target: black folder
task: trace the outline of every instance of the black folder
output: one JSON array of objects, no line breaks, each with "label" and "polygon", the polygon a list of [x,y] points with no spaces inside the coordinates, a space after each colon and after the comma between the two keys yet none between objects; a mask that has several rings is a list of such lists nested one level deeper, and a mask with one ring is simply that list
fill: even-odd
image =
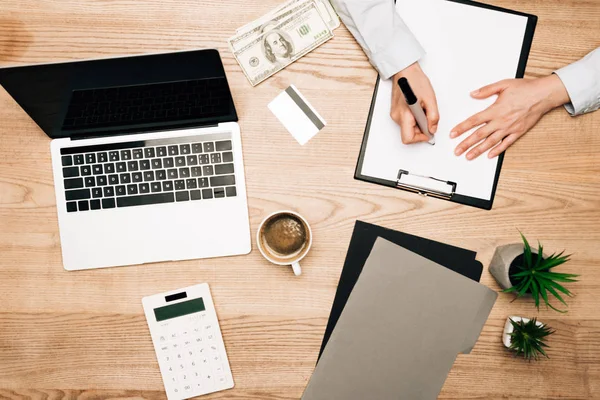
[{"label": "black folder", "polygon": [[454,271],[466,277],[478,282],[481,277],[483,266],[479,261],[475,260],[476,252],[434,241],[360,221],[356,221],[349,247],[330,314],[319,355],[322,353],[350,295],[377,238],[381,237]]}]

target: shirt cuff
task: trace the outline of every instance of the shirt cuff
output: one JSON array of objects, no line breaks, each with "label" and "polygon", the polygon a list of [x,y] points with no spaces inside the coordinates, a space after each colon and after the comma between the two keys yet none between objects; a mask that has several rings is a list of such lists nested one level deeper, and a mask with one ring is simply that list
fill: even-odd
[{"label": "shirt cuff", "polygon": [[413,35],[409,31],[402,29],[396,29],[392,39],[388,42],[390,45],[387,49],[383,49],[371,55],[371,62],[378,71],[383,79],[388,79],[400,71],[406,68],[419,60],[425,53],[423,48]]},{"label": "shirt cuff", "polygon": [[594,91],[598,86],[594,79],[595,73],[593,70],[589,70],[589,66],[581,60],[555,71],[555,74],[560,78],[568,93],[571,102],[564,105],[565,109],[573,116],[579,115],[588,112],[592,111],[593,100],[597,95]]}]

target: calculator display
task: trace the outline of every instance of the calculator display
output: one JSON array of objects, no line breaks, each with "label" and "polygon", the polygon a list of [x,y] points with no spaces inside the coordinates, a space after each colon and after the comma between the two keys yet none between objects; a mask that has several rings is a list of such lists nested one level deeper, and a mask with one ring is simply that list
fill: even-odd
[{"label": "calculator display", "polygon": [[202,298],[195,299],[183,302],[154,309],[154,313],[157,321],[158,322],[182,316],[198,312],[205,311],[205,306]]}]

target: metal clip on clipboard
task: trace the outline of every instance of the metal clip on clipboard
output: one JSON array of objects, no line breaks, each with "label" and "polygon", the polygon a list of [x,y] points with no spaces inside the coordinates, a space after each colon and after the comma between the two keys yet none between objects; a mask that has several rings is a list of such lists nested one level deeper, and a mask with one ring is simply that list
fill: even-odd
[{"label": "metal clip on clipboard", "polygon": [[404,189],[425,196],[430,196],[450,200],[455,193],[457,185],[455,182],[446,181],[436,178],[412,174],[405,170],[399,170],[396,184],[398,188]]}]

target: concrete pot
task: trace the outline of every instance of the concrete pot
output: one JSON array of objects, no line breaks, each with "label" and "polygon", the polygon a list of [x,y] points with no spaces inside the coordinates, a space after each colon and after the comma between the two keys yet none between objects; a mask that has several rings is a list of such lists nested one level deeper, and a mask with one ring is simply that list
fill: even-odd
[{"label": "concrete pot", "polygon": [[[510,280],[509,271],[511,264],[514,260],[524,252],[524,247],[523,243],[517,243],[500,246],[496,249],[489,267],[489,272],[495,279],[503,290],[511,288],[513,285]],[[538,254],[532,248],[532,254],[534,257]],[[543,254],[543,258],[547,258],[547,254]]]},{"label": "concrete pot", "polygon": [[[520,322],[521,320],[527,323],[531,319],[520,317],[515,316],[511,316],[507,318],[504,328],[502,339],[504,346],[510,349],[511,339],[511,333],[515,330],[510,321],[511,318],[515,322]],[[544,324],[538,320],[536,323],[537,326],[541,326]]]}]

